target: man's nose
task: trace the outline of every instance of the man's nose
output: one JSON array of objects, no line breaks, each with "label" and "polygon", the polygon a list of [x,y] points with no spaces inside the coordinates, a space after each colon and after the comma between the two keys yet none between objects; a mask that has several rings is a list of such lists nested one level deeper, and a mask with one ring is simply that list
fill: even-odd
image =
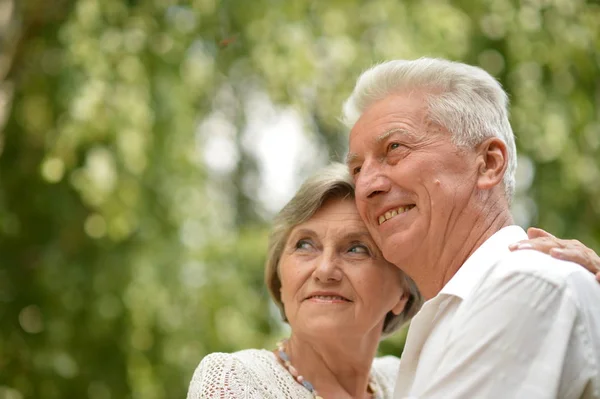
[{"label": "man's nose", "polygon": [[375,197],[381,194],[389,191],[390,187],[389,179],[383,174],[380,166],[372,163],[362,165],[355,184],[355,190],[357,199],[364,201]]},{"label": "man's nose", "polygon": [[339,266],[339,255],[335,253],[330,253],[324,252],[316,261],[317,263],[313,274],[315,278],[324,283],[329,282],[336,282],[341,281],[342,277],[342,272]]}]

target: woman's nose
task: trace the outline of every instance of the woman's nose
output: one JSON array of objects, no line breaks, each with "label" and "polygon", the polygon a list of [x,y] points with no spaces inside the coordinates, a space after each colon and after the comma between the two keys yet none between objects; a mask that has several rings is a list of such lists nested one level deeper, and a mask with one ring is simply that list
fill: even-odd
[{"label": "woman's nose", "polygon": [[316,261],[315,269],[313,273],[315,278],[322,282],[332,282],[341,281],[342,277],[342,272],[339,266],[340,259],[338,254],[329,254],[323,253]]}]

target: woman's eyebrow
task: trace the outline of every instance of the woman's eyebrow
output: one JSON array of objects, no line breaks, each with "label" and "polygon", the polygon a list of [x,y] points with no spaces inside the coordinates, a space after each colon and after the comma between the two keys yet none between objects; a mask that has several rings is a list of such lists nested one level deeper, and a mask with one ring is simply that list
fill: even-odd
[{"label": "woman's eyebrow", "polygon": [[344,238],[350,240],[371,241],[372,241],[371,235],[366,231],[351,231],[349,232],[345,232],[343,235]]},{"label": "woman's eyebrow", "polygon": [[309,235],[314,235],[315,233],[313,230],[305,228],[300,228],[302,229],[295,230],[291,232],[290,237]]}]

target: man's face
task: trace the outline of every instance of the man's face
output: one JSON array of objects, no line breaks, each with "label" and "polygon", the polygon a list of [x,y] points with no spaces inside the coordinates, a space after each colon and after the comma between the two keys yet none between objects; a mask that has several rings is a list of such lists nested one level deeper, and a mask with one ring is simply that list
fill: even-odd
[{"label": "man's face", "polygon": [[[428,120],[424,95],[417,93],[391,95],[374,104],[364,112],[351,131],[348,161],[348,165],[355,182],[357,208],[369,231],[387,259],[402,268],[404,261],[436,256],[436,251],[441,253],[445,242],[458,228],[470,228],[456,223],[476,188],[477,174],[474,150],[459,149],[451,141],[451,135],[447,130]],[[414,270],[406,270],[410,274],[415,274]]]}]

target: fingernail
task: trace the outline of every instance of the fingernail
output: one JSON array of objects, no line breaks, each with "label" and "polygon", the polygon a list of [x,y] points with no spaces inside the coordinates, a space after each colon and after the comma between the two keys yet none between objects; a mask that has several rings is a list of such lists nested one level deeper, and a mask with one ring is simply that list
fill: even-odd
[{"label": "fingernail", "polygon": [[517,247],[516,248],[520,250],[521,249],[533,249],[533,246],[531,244],[527,243],[516,243]]},{"label": "fingernail", "polygon": [[514,242],[516,243],[511,243],[508,248],[511,250],[515,250],[523,248],[531,248],[531,245],[529,244],[524,243],[520,242]]}]

